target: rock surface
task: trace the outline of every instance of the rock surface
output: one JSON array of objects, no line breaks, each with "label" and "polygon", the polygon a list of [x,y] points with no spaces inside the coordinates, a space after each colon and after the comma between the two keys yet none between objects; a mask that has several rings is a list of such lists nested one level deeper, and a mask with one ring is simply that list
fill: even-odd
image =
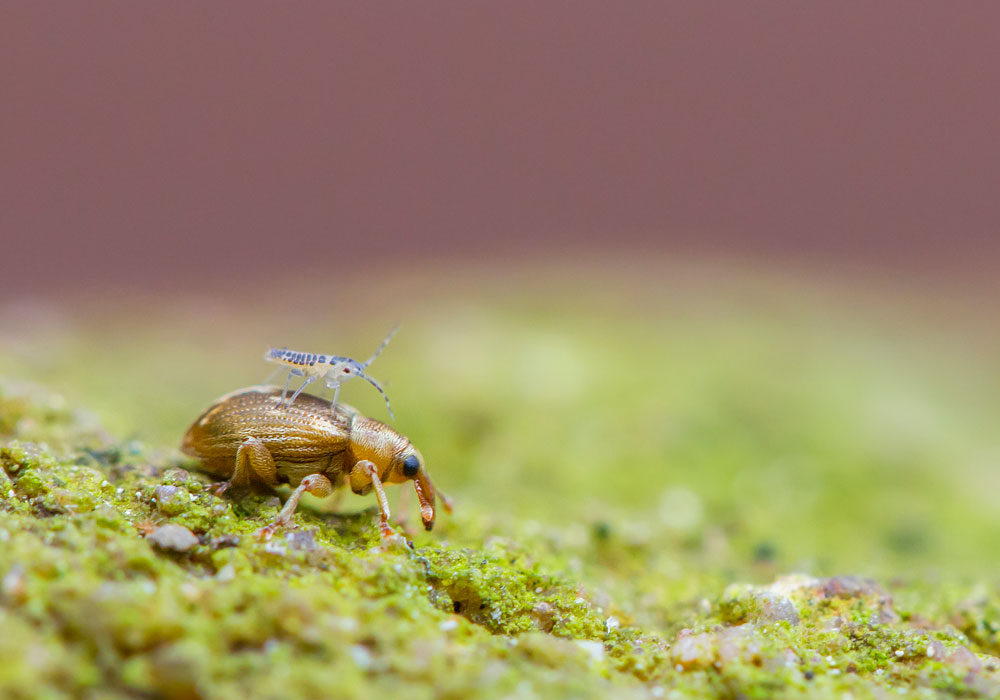
[{"label": "rock surface", "polygon": [[174,524],[168,524],[156,528],[147,536],[147,540],[157,547],[162,550],[178,552],[187,552],[198,544],[198,538],[186,527]]}]

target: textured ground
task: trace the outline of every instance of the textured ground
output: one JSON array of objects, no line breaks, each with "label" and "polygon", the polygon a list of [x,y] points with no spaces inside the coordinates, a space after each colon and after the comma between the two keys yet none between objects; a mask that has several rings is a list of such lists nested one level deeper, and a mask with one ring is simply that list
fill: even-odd
[{"label": "textured ground", "polygon": [[[769,278],[681,270],[666,283],[633,283],[611,299],[588,275],[505,280],[475,293],[398,284],[363,308],[360,291],[346,301],[351,314],[317,305],[290,313],[277,301],[182,298],[112,306],[23,303],[0,308],[0,656],[0,695],[7,697],[359,697],[406,688],[409,697],[607,697],[851,697],[992,697],[1000,694],[1000,508],[999,374],[990,343],[963,304]],[[414,533],[412,552],[380,548],[372,500],[346,495],[338,513],[310,499],[291,531],[265,543],[252,534],[276,514],[277,500],[262,496],[234,502],[207,493],[209,479],[175,449],[187,424],[220,393],[262,381],[270,370],[259,357],[268,343],[364,355],[399,317],[404,327],[371,372],[387,383],[400,429],[423,450],[432,477],[458,504],[431,533]],[[359,383],[345,387],[345,399],[384,419],[378,395]]]}]

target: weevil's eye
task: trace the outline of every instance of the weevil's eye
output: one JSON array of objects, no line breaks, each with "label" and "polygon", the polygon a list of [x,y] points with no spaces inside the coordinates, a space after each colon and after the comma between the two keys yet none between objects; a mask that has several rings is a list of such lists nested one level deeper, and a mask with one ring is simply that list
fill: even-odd
[{"label": "weevil's eye", "polygon": [[419,470],[420,463],[417,456],[411,454],[404,459],[403,464],[403,473],[405,477],[411,478],[416,476]]}]

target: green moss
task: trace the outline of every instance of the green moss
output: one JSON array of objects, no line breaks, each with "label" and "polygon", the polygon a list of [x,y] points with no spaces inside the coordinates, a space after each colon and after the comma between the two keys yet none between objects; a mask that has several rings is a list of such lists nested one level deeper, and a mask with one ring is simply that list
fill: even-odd
[{"label": "green moss", "polygon": [[[782,578],[771,589],[736,583],[716,595],[717,602],[695,616],[702,631],[682,632],[675,640],[622,622],[611,612],[618,604],[585,585],[551,553],[545,540],[491,538],[484,547],[425,545],[410,553],[380,549],[372,511],[334,517],[304,511],[296,516],[298,529],[264,543],[253,534],[277,512],[272,499],[260,495],[234,504],[211,495],[201,475],[154,461],[121,468],[79,466],[73,458],[28,457],[17,445],[6,452],[16,494],[0,513],[3,609],[11,652],[0,665],[0,681],[11,697],[29,695],[29,677],[21,672],[27,648],[49,649],[32,676],[55,692],[77,693],[104,688],[114,694],[150,693],[170,697],[308,694],[333,681],[346,696],[362,696],[378,685],[405,684],[457,694],[472,692],[484,672],[495,676],[494,694],[512,692],[524,683],[560,694],[597,696],[617,688],[683,690],[684,694],[771,697],[778,693],[818,695],[899,686],[957,695],[978,693],[996,678],[983,657],[969,686],[969,658],[947,661],[966,641],[957,630],[948,634],[949,647],[900,621],[891,608],[891,598],[873,582],[853,579]],[[157,551],[141,533],[166,522],[183,524],[199,535],[200,543],[185,554]],[[940,659],[926,652],[937,643]]]},{"label": "green moss", "polygon": [[[272,494],[220,499],[208,488],[211,479],[173,449],[187,424],[216,395],[257,378],[256,354],[241,365],[247,339],[214,322],[191,330],[201,338],[197,348],[162,334],[164,316],[128,322],[129,353],[76,352],[41,368],[0,355],[0,369],[12,375],[45,377],[74,398],[70,402],[32,384],[0,384],[0,696],[285,698],[289,696],[526,697],[993,697],[1000,693],[1000,589],[985,555],[1000,537],[1000,514],[989,507],[997,412],[993,367],[919,334],[898,336],[822,306],[753,315],[733,308],[699,312],[643,299],[641,318],[591,309],[585,316],[538,313],[534,298],[474,310],[443,305],[379,360],[404,432],[424,451],[433,479],[456,498],[456,514],[440,516],[433,533],[413,532],[414,550],[382,548],[372,501],[347,495],[335,514],[326,503],[306,499],[290,530],[262,543],[256,533],[276,516],[280,503]],[[165,525],[183,526],[197,539],[184,546],[155,545],[151,533]],[[127,441],[107,432],[74,404],[96,406]],[[107,328],[79,337],[76,350],[106,343]],[[154,393],[139,391],[152,365],[162,375]],[[380,416],[377,398],[356,392],[362,407]],[[251,328],[260,310],[252,318],[233,313],[235,327]]]}]

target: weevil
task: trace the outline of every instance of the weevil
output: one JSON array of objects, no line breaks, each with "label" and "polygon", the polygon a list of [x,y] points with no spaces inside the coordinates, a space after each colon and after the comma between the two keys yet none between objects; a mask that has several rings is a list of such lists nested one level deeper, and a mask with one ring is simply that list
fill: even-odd
[{"label": "weevil", "polygon": [[[426,530],[431,530],[435,521],[436,491],[427,473],[423,457],[407,438],[380,421],[367,417],[346,404],[330,405],[326,400],[311,394],[302,394],[297,402],[287,407],[277,401],[280,391],[277,386],[257,386],[238,390],[218,398],[186,431],[181,448],[183,452],[201,460],[205,472],[228,479],[217,486],[220,494],[232,487],[260,486],[271,487],[286,483],[294,488],[275,521],[260,533],[267,538],[280,528],[289,525],[302,494],[306,492],[323,498],[345,484],[359,496],[375,491],[380,513],[380,530],[384,540],[399,541],[400,537],[389,525],[390,511],[383,484],[412,481],[419,502],[421,519]],[[451,512],[451,503],[443,494],[439,494],[446,511]]]},{"label": "weevil", "polygon": [[287,401],[290,406],[307,386],[320,378],[325,379],[328,388],[334,389],[334,396],[330,406],[337,405],[341,384],[355,377],[362,378],[374,386],[382,395],[385,400],[390,417],[394,419],[389,399],[382,387],[378,382],[364,372],[385,348],[398,329],[398,325],[389,332],[373,355],[363,363],[348,357],[301,352],[284,348],[269,348],[264,356],[265,360],[291,368],[287,376],[281,398],[283,404],[293,375],[305,378],[303,383]]}]

